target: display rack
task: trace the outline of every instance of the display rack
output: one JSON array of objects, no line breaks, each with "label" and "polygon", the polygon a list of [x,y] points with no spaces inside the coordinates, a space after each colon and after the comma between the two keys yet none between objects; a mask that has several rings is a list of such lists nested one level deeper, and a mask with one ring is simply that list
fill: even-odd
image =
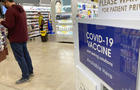
[{"label": "display rack", "polygon": [[0,62],[4,60],[5,58],[6,60],[6,57],[8,54],[7,44],[6,39],[6,31],[4,27],[0,25]]},{"label": "display rack", "polygon": [[[63,10],[62,12],[58,13],[56,13],[56,21],[55,19],[56,27],[56,40],[59,42],[73,42],[73,29],[72,16],[72,12],[67,12]],[[62,8],[66,8],[64,5]],[[70,8],[72,7],[70,6],[69,6]]]},{"label": "display rack", "polygon": [[29,6],[24,6],[25,12],[26,10],[27,19],[28,31],[29,31],[28,35],[29,33],[29,38],[32,39],[32,38],[40,36],[39,25],[39,23],[37,17],[38,11],[39,13],[40,11],[43,16],[43,18],[45,22],[43,29],[46,30],[48,30],[47,26],[48,28],[48,22],[51,8],[49,7],[43,7]]},{"label": "display rack", "polygon": [[82,19],[87,20],[87,19],[91,20],[92,19],[93,20],[98,17],[98,3],[94,2],[88,2],[90,1],[86,2],[78,2],[77,5],[77,17],[78,19]]}]

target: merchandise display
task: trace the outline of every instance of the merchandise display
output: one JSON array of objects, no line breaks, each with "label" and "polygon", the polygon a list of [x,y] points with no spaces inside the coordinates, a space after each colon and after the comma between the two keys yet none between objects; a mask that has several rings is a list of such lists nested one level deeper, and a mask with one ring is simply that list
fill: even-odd
[{"label": "merchandise display", "polygon": [[62,5],[61,12],[57,13],[57,10],[56,13],[55,19],[56,27],[56,40],[59,42],[73,42],[73,25],[72,18],[71,5],[67,6],[63,6]]},{"label": "merchandise display", "polygon": [[90,2],[92,3],[78,3],[77,8],[78,8],[77,11],[77,17],[81,19],[81,18],[84,19],[92,19],[98,17],[98,3],[94,2]]},{"label": "merchandise display", "polygon": [[32,38],[40,36],[39,26],[38,17],[37,19],[38,15],[37,17],[38,12],[41,12],[42,16],[43,14],[43,19],[45,22],[43,28],[43,30],[47,30],[48,32],[48,23],[50,16],[50,12],[51,8],[49,7],[43,7],[39,6],[41,7],[31,6],[24,6],[25,12],[26,10],[27,17],[27,21],[29,33],[29,38]]},{"label": "merchandise display", "polygon": [[52,21],[53,20],[49,19],[48,24],[48,34],[54,34],[53,30]]},{"label": "merchandise display", "polygon": [[5,58],[6,60],[6,55],[8,55],[7,45],[6,38],[6,31],[4,27],[2,26],[0,26],[0,62],[4,60]]}]

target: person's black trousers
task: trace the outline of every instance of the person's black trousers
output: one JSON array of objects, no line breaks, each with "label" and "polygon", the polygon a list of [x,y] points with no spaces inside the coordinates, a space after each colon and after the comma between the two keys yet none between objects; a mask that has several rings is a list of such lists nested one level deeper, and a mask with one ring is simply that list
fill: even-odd
[{"label": "person's black trousers", "polygon": [[17,60],[18,63],[22,72],[22,78],[29,78],[29,75],[33,73],[33,68],[31,58],[28,51],[27,46],[27,42],[23,42],[25,43],[10,43],[12,50],[16,60]]}]

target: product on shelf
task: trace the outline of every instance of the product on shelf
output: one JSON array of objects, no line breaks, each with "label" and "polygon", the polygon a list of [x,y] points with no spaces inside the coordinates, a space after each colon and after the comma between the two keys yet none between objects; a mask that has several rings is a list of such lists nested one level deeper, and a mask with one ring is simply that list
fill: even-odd
[{"label": "product on shelf", "polygon": [[6,55],[8,55],[8,50],[6,46],[7,46],[6,37],[6,31],[4,27],[0,26],[0,62],[4,60],[5,58],[6,60]]},{"label": "product on shelf", "polygon": [[94,2],[96,3],[78,3],[77,8],[78,8],[77,15],[78,18],[84,18],[85,19],[92,18],[92,19],[98,16],[98,3]]},{"label": "product on shelf", "polygon": [[[70,10],[66,10],[66,7],[61,7],[65,10],[63,12],[57,13],[56,14],[56,33],[57,41],[60,42],[73,42],[73,25],[72,22],[73,24],[72,19],[72,14],[71,10]],[[72,7],[70,6],[69,6],[69,9]],[[71,12],[68,12],[69,11]]]},{"label": "product on shelf", "polygon": [[66,19],[70,19],[72,17],[69,15],[56,15],[56,20]]}]

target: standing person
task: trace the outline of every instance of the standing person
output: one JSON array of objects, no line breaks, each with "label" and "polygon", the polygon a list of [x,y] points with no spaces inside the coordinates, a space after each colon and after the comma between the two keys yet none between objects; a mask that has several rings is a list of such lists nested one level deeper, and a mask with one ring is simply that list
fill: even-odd
[{"label": "standing person", "polygon": [[44,30],[43,29],[43,24],[45,24],[41,22],[45,21],[43,19],[43,17],[41,13],[42,12],[38,12],[38,16],[39,24],[40,31]]},{"label": "standing person", "polygon": [[[38,12],[38,17],[35,18],[38,18],[39,24],[39,28],[41,33],[44,33],[46,33],[46,31],[43,31],[43,27],[45,22],[43,19],[43,14],[42,16],[41,12]],[[42,42],[46,42],[47,41],[46,37],[47,39],[46,34],[44,35],[46,36],[43,35],[42,37],[42,34],[41,34],[41,38]]]},{"label": "standing person", "polygon": [[17,81],[16,80],[16,84],[20,84],[28,81],[31,75],[32,77],[33,75],[33,68],[31,59],[29,53],[27,49],[27,45],[28,35],[27,27],[26,14],[24,10],[20,5],[16,5],[14,1],[15,0],[2,0],[3,5],[7,8],[7,11],[5,15],[5,20],[0,19],[0,23],[7,28],[8,28],[8,38],[10,42],[11,47],[16,60],[17,60],[18,63],[22,72],[22,78]]}]

